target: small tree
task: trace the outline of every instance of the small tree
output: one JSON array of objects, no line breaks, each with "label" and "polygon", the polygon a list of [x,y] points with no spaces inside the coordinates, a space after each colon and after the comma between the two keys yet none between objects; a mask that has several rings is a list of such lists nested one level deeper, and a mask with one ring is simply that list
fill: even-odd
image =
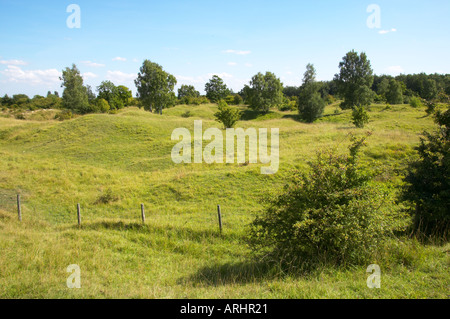
[{"label": "small tree", "polygon": [[428,235],[436,235],[447,238],[450,225],[450,108],[444,113],[438,112],[435,116],[435,120],[438,126],[438,130],[433,134],[425,132],[420,145],[417,149],[419,153],[419,160],[410,163],[407,176],[405,179],[407,183],[404,188],[402,198],[405,200],[410,201],[413,205],[412,213],[414,217],[414,223],[413,227],[416,232]]},{"label": "small tree", "polygon": [[225,128],[230,128],[234,127],[235,123],[239,120],[240,116],[240,111],[236,108],[230,107],[225,101],[221,100],[218,104],[218,108],[219,110],[213,115],[216,117],[216,121],[217,121],[223,124]]},{"label": "small tree", "polygon": [[206,96],[211,102],[216,103],[223,99],[225,99],[227,95],[229,95],[230,91],[227,87],[226,85],[220,77],[216,75],[214,75],[209,81],[209,82],[205,84],[205,88]]},{"label": "small tree", "polygon": [[340,73],[335,75],[335,81],[337,82],[340,95],[344,98],[344,102],[341,103],[341,109],[350,109],[356,105],[369,105],[374,95],[368,92],[372,86],[374,80],[373,71],[370,62],[365,53],[359,54],[353,50],[352,50],[343,57],[343,61],[339,65]]},{"label": "small tree", "polygon": [[137,88],[137,96],[143,104],[145,110],[152,112],[154,107],[157,107],[160,114],[162,114],[162,109],[168,107],[175,105],[176,97],[173,91],[177,82],[174,76],[164,71],[161,66],[148,60],[145,60],[135,81],[135,84]]},{"label": "small tree", "polygon": [[280,80],[274,74],[270,72],[266,72],[266,74],[259,73],[254,76],[250,82],[250,86],[246,86],[244,89],[246,90],[247,99],[250,103],[250,108],[256,111],[260,111],[264,113],[267,113],[271,107],[276,107],[280,105],[283,101],[283,85]]},{"label": "small tree", "polygon": [[293,171],[292,180],[277,197],[269,200],[268,206],[251,224],[249,242],[254,252],[277,262],[283,261],[288,262],[310,263],[327,261],[339,264],[354,264],[365,262],[377,249],[379,244],[394,230],[404,229],[400,217],[393,204],[393,198],[372,181],[373,174],[358,163],[359,151],[366,139],[353,139],[349,156],[339,156],[332,152],[323,152],[318,154],[316,160],[310,164],[311,172]]},{"label": "small tree", "polygon": [[303,84],[299,95],[298,102],[298,107],[299,113],[302,118],[309,123],[314,122],[317,118],[321,117],[326,106],[326,102],[322,98],[319,92],[321,84],[315,81],[316,77],[316,72],[314,66],[308,63],[306,72],[304,73]]},{"label": "small tree", "polygon": [[355,126],[359,128],[363,128],[365,125],[369,123],[369,116],[367,112],[364,107],[365,106],[355,106],[354,108],[353,106],[352,117],[352,121]]},{"label": "small tree", "polygon": [[78,113],[87,113],[91,111],[89,101],[87,90],[85,86],[83,86],[83,79],[78,69],[74,63],[71,68],[67,68],[62,71],[62,77],[59,79],[63,81],[61,87],[64,87],[63,98],[63,107]]},{"label": "small tree", "polygon": [[403,104],[403,94],[402,87],[400,83],[394,79],[391,79],[389,82],[388,89],[386,95],[387,102],[390,104]]}]

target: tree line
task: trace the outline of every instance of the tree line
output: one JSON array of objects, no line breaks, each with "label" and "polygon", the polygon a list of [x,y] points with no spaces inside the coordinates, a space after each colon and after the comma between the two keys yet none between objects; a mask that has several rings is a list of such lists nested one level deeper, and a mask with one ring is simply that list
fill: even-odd
[{"label": "tree line", "polygon": [[63,70],[61,79],[64,90],[61,98],[57,92],[48,92],[46,97],[37,95],[31,98],[22,93],[10,97],[6,95],[0,99],[1,108],[22,109],[63,108],[75,113],[82,114],[100,112],[113,112],[127,106],[139,106],[148,111],[162,113],[163,109],[179,104],[196,105],[207,103],[218,103],[223,100],[227,105],[248,105],[253,111],[267,113],[272,108],[277,108],[283,111],[298,111],[301,118],[307,122],[313,122],[322,116],[325,106],[339,100],[341,109],[353,109],[353,120],[356,126],[363,127],[369,119],[365,107],[373,103],[403,104],[408,103],[415,107],[431,102],[430,109],[434,108],[433,102],[450,103],[450,75],[430,74],[399,75],[395,77],[386,75],[374,75],[369,59],[365,53],[359,54],[353,50],[345,55],[339,65],[339,73],[330,81],[316,81],[317,72],[313,64],[307,64],[301,86],[284,86],[280,79],[272,72],[258,73],[237,94],[230,89],[219,76],[215,75],[205,84],[206,95],[202,96],[192,85],[181,85],[176,96],[174,89],[177,83],[176,77],[165,71],[162,66],[149,60],[144,61],[134,82],[138,91],[134,99],[130,89],[122,85],[117,86],[110,81],[104,81],[96,88],[96,92],[88,85],[84,85],[80,71],[75,64]]}]

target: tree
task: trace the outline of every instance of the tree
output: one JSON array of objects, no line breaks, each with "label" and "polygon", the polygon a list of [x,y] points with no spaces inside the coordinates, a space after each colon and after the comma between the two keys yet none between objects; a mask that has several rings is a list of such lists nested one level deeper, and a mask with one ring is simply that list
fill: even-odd
[{"label": "tree", "polygon": [[311,123],[321,116],[322,116],[326,103],[319,92],[321,84],[315,81],[316,77],[316,70],[312,64],[308,64],[306,72],[304,73],[303,84],[299,95],[298,102],[298,110],[300,115],[303,119],[309,123]]},{"label": "tree", "polygon": [[436,98],[438,91],[436,85],[436,81],[432,79],[426,79],[423,83],[423,87],[421,97],[425,99],[430,101]]},{"label": "tree", "polygon": [[275,107],[280,105],[283,101],[283,85],[280,80],[274,74],[270,72],[266,72],[266,74],[259,73],[254,76],[250,82],[247,91],[247,99],[250,103],[250,108],[256,111],[267,113],[271,107]]},{"label": "tree", "polygon": [[88,96],[88,100],[90,104],[94,103],[94,102],[96,98],[96,96],[92,89],[90,85],[87,85],[86,87],[86,91]]},{"label": "tree", "polygon": [[213,115],[216,117],[216,121],[217,121],[223,124],[225,128],[230,128],[234,127],[235,123],[239,120],[240,116],[240,111],[236,108],[230,107],[225,101],[221,100],[220,100],[218,104],[218,111]]},{"label": "tree", "polygon": [[182,85],[178,90],[178,98],[181,99],[188,97],[195,98],[200,97],[200,93],[196,90],[194,86],[190,85]]},{"label": "tree", "polygon": [[216,103],[222,99],[225,99],[227,95],[229,95],[230,91],[227,87],[226,85],[220,77],[216,75],[214,75],[205,86],[206,97],[211,101],[211,102]]},{"label": "tree", "polygon": [[61,87],[64,87],[63,96],[62,95],[63,103],[63,107],[78,113],[86,113],[90,112],[89,102],[88,97],[87,90],[85,86],[83,86],[83,79],[78,69],[74,63],[71,68],[67,68],[62,71],[62,76],[59,80],[63,81]]},{"label": "tree", "polygon": [[403,93],[402,86],[399,82],[394,79],[390,79],[386,95],[386,99],[389,104],[403,104]]},{"label": "tree", "polygon": [[132,93],[130,89],[123,85],[119,85],[117,88],[117,96],[124,106],[129,106],[132,98]]},{"label": "tree", "polygon": [[110,81],[102,81],[100,85],[97,87],[98,97],[99,99],[103,99],[107,101],[111,108],[112,109],[119,109],[123,108],[124,104],[122,102],[119,98],[118,93],[118,88]]},{"label": "tree", "polygon": [[135,81],[135,84],[137,88],[137,97],[140,98],[145,110],[152,112],[154,107],[158,108],[159,113],[162,114],[162,109],[174,105],[176,97],[173,91],[177,81],[174,76],[164,71],[160,65],[149,60],[145,60]]},{"label": "tree", "polygon": [[421,145],[417,148],[419,155],[419,159],[409,164],[408,170],[408,174],[405,179],[406,183],[402,195],[402,199],[413,203],[412,213],[414,217],[414,222],[413,227],[416,232],[428,235],[435,235],[447,237],[450,226],[450,106],[445,113],[438,112],[435,116],[435,120],[438,127],[437,131],[433,133],[424,132],[424,138],[421,138]]},{"label": "tree", "polygon": [[[370,62],[365,53],[359,54],[353,50],[352,50],[343,57],[343,61],[339,63],[340,73],[335,75],[335,79],[337,82],[340,95],[344,98],[344,102],[341,103],[341,109],[349,109],[358,105],[362,106],[370,104],[373,98],[373,93],[371,89],[374,80],[373,73]],[[365,94],[361,98],[360,94]],[[369,89],[372,93],[372,94],[369,94]]]},{"label": "tree", "polygon": [[388,78],[383,78],[379,84],[378,83],[377,94],[380,95],[386,102],[387,98],[386,97],[388,93],[389,88],[389,84],[390,82]]}]

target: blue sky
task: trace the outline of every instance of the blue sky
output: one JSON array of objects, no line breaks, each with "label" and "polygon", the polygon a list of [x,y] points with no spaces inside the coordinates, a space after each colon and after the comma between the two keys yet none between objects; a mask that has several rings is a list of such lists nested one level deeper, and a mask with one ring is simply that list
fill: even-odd
[{"label": "blue sky", "polygon": [[[168,72],[177,77],[178,84],[192,84],[203,94],[205,83],[216,73],[235,91],[239,91],[256,73],[270,71],[275,73],[285,85],[300,85],[307,63],[314,63],[320,80],[331,80],[338,71],[338,65],[344,55],[352,49],[366,52],[376,74],[425,73],[450,73],[450,0],[417,1],[405,0],[338,1],[334,0],[300,1],[231,0],[227,1],[136,1],[132,0],[122,1],[36,1],[0,0],[0,95],[23,93],[32,96],[36,94],[45,95],[48,90],[61,92],[59,77],[62,69],[75,63],[81,71],[87,84],[96,87],[104,80],[111,80],[117,85],[126,85],[135,92],[134,80],[144,59],[148,59],[161,65]],[[66,21],[71,14],[65,11],[70,4],[78,4],[81,10],[81,28],[68,28]],[[380,8],[381,28],[369,28],[366,22],[373,12],[366,12],[370,4],[375,4]]]}]

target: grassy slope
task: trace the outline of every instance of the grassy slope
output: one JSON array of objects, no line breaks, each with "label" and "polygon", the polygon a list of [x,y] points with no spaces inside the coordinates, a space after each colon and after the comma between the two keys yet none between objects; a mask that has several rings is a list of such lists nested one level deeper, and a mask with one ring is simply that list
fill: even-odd
[{"label": "grassy slope", "polygon": [[[340,270],[327,267],[299,275],[285,274],[276,269],[267,269],[248,260],[248,250],[243,241],[248,224],[262,207],[262,196],[280,189],[293,168],[304,168],[318,150],[330,147],[345,149],[347,133],[363,134],[369,129],[373,131],[363,159],[370,164],[384,169],[382,181],[396,184],[401,180],[396,174],[414,154],[413,147],[418,144],[420,131],[433,129],[433,123],[423,110],[401,105],[386,109],[382,106],[371,106],[371,121],[367,129],[357,130],[350,123],[350,111],[334,114],[335,106],[327,107],[324,119],[309,125],[297,122],[295,113],[275,112],[259,117],[249,111],[244,114],[246,120],[238,123],[239,127],[280,128],[280,172],[273,176],[260,175],[260,165],[241,166],[236,164],[210,165],[192,164],[174,165],[169,157],[175,143],[170,138],[173,129],[184,126],[193,132],[193,119],[203,119],[203,129],[220,125],[212,119],[216,108],[213,104],[196,107],[180,106],[167,110],[162,117],[134,108],[128,108],[115,115],[89,115],[62,122],[31,118],[26,121],[0,117],[0,297],[63,298],[85,297],[92,298],[116,297],[162,298],[436,298],[448,297],[448,246],[423,246],[410,239],[393,242],[379,261],[383,272],[381,290],[371,290],[366,287],[365,267]],[[82,289],[73,290],[66,288],[66,266],[77,263],[81,267]],[[19,225],[15,215],[15,196],[18,192],[22,195],[24,221]],[[224,222],[224,235],[218,236],[216,204],[221,204]],[[81,203],[83,224],[82,230],[76,227],[76,203]],[[146,204],[147,225],[143,226],[139,223],[141,202]],[[189,109],[193,117],[181,117]]]}]

